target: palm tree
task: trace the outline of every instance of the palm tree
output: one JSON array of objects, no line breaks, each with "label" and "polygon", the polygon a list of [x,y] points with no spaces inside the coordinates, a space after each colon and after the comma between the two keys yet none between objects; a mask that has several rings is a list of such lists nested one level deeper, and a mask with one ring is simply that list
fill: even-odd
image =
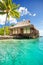
[{"label": "palm tree", "polygon": [[[11,1],[13,0],[4,0],[0,1],[0,15],[2,15],[6,14],[6,18],[5,25],[6,25],[7,18],[8,19],[9,19],[11,15],[11,17],[19,18],[20,16],[19,12],[17,10],[19,6],[19,3],[17,6],[16,4]],[[6,35],[5,27],[4,25],[4,35]]]}]

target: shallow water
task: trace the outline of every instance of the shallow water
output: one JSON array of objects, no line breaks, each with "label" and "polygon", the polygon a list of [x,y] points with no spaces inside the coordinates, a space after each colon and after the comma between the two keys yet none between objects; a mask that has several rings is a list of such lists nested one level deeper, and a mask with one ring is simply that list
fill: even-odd
[{"label": "shallow water", "polygon": [[33,39],[24,39],[18,40],[20,39],[8,40],[0,40],[0,65],[43,65],[43,37],[39,37],[41,38]]}]

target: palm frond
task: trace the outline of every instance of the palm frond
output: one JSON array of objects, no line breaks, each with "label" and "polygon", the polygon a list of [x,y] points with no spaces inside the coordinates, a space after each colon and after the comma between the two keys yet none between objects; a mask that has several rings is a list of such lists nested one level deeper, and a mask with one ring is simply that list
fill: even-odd
[{"label": "palm frond", "polygon": [[4,4],[0,1],[0,10],[6,10],[6,8]]},{"label": "palm frond", "polygon": [[6,6],[10,5],[12,2],[12,0],[2,0],[5,4],[6,2]]},{"label": "palm frond", "polygon": [[20,13],[15,10],[13,11],[11,11],[10,14],[12,17],[20,18]]},{"label": "palm frond", "polygon": [[8,0],[8,4],[12,5],[12,0]]},{"label": "palm frond", "polygon": [[8,5],[8,0],[2,0],[6,5],[7,7]]},{"label": "palm frond", "polygon": [[8,8],[11,9],[12,7],[12,0],[8,0]]},{"label": "palm frond", "polygon": [[12,10],[18,9],[20,6],[20,4],[17,5],[13,3],[12,6]]},{"label": "palm frond", "polygon": [[5,7],[7,8],[5,1],[2,1]]},{"label": "palm frond", "polygon": [[0,15],[6,14],[6,12],[0,12]]},{"label": "palm frond", "polygon": [[[20,5],[19,4],[17,5],[14,3],[12,3],[12,0],[2,0],[2,2],[0,2],[0,10],[4,11],[5,9],[7,14],[8,13],[11,13],[9,14],[8,14],[8,18],[10,14],[13,18],[14,17],[19,18],[20,16],[19,12],[17,11],[16,11]],[[5,12],[0,12],[0,14],[5,14]],[[3,6],[2,7],[2,5],[3,5]]]}]

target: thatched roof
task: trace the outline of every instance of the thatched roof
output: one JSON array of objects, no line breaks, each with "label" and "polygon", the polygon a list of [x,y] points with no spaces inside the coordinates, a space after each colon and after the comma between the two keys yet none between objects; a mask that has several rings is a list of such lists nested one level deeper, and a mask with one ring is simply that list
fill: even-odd
[{"label": "thatched roof", "polygon": [[10,29],[14,28],[23,27],[31,25],[29,20],[24,21],[20,22],[19,22],[13,26],[9,28],[12,28]]}]

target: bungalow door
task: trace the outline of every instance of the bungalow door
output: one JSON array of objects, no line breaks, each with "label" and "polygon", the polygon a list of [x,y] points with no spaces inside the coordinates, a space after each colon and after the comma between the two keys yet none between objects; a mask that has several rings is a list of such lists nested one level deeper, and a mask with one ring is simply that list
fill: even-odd
[{"label": "bungalow door", "polygon": [[23,34],[23,28],[20,29],[21,34]]}]

